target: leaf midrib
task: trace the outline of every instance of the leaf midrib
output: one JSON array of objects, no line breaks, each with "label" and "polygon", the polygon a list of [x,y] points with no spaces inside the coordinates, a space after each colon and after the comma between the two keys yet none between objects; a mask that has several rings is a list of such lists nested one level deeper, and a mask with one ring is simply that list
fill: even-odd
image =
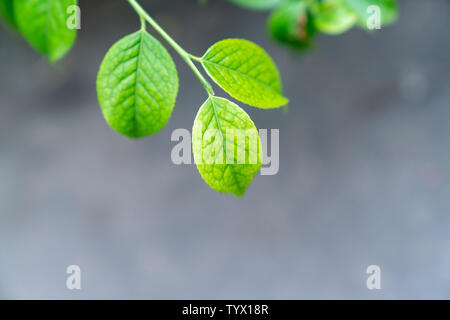
[{"label": "leaf midrib", "polygon": [[277,95],[282,98],[285,99],[281,94],[281,93],[266,83],[256,78],[254,78],[246,74],[231,68],[215,62],[202,58],[201,61],[203,63],[208,63],[225,69],[238,74],[249,79],[258,83],[262,85],[271,91],[272,91]]},{"label": "leaf midrib", "polygon": [[[222,130],[220,122],[215,105],[214,104],[214,97],[210,97],[209,99],[210,99],[213,111],[214,117],[218,126],[220,134],[222,138],[222,148],[224,152],[225,156],[225,161],[226,163],[227,156],[226,143]],[[240,192],[242,191],[242,188],[238,181],[236,177],[236,173],[234,171],[233,165],[232,165],[225,163],[225,164],[230,166],[234,180]],[[214,162],[217,158],[217,155],[215,159]],[[234,149],[233,152],[234,154]]]},{"label": "leaf midrib", "polygon": [[138,53],[137,59],[137,63],[136,74],[135,82],[134,103],[134,120],[135,124],[134,129],[134,135],[138,137],[138,124],[137,117],[138,109],[137,105],[138,89],[138,82],[140,70],[141,56],[143,51],[142,49],[144,38],[145,35],[143,30],[138,31],[140,34],[139,55]]}]

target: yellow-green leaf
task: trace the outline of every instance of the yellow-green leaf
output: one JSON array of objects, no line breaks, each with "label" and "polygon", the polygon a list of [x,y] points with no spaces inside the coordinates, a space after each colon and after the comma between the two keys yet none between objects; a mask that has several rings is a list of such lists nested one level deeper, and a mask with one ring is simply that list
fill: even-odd
[{"label": "yellow-green leaf", "polygon": [[265,109],[272,108],[276,108],[287,104],[288,100],[282,94],[282,86],[280,76],[277,67],[269,55],[260,47],[250,41],[239,39],[228,39],[219,42],[210,47],[201,59],[202,64],[209,75],[218,85],[234,98],[249,105]]},{"label": "yellow-green leaf", "polygon": [[311,11],[314,16],[314,22],[318,30],[319,30],[325,33],[334,35],[343,33],[353,27],[357,21],[358,17],[356,13],[345,5],[341,0],[325,0],[312,6]]},{"label": "yellow-green leaf", "polygon": [[248,115],[237,105],[225,99],[211,96],[200,108],[194,122],[192,140],[194,158],[198,169],[202,177],[211,188],[219,192],[230,193],[238,196],[242,196],[253,179],[254,175],[261,169],[262,148],[257,129]]},{"label": "yellow-green leaf", "polygon": [[143,29],[123,38],[113,45],[106,55],[101,65],[97,79],[97,89],[98,99],[104,116],[108,124],[116,131],[126,136],[133,138],[141,137],[156,133],[162,129],[170,118],[175,103],[178,90],[178,77],[174,62],[162,44]]},{"label": "yellow-green leaf", "polygon": [[70,50],[74,43],[77,31],[68,27],[67,22],[70,15],[66,12],[70,6],[77,5],[77,0],[19,0],[14,2],[14,8],[15,20],[20,32],[24,36],[31,46],[44,55],[51,61],[55,61],[60,59]]}]

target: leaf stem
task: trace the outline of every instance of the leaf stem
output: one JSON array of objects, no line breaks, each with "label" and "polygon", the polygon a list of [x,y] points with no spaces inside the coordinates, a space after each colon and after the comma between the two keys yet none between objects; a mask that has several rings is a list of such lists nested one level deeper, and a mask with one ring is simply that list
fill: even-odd
[{"label": "leaf stem", "polygon": [[188,53],[165,32],[159,25],[141,6],[136,0],[128,0],[129,3],[137,13],[144,22],[146,21],[164,38],[183,59],[192,70],[199,79],[203,85],[210,96],[214,95],[214,92],[210,84],[204,77],[192,61],[192,56]]},{"label": "leaf stem", "polygon": [[189,54],[189,57],[193,60],[200,62],[202,61],[202,58],[200,57],[195,56],[191,54]]},{"label": "leaf stem", "polygon": [[145,19],[141,16],[140,15],[141,29],[142,31],[146,31],[146,23]]}]

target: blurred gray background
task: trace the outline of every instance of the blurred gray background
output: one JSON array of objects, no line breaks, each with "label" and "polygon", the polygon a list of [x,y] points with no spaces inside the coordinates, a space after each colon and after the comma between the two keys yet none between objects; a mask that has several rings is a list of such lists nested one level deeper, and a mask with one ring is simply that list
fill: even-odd
[{"label": "blurred gray background", "polygon": [[[266,13],[246,11],[220,0],[201,6],[194,0],[140,0],[143,5],[182,46],[199,56],[214,42],[229,37],[247,38],[261,45],[274,57],[283,77],[285,93],[291,100],[288,116],[280,110],[263,111],[245,106],[258,128],[280,128],[280,172],[274,176],[256,176],[244,199],[213,192],[202,180],[194,165],[176,166],[170,160],[172,130],[191,127],[198,108],[206,97],[200,83],[171,49],[180,75],[180,93],[171,121],[159,135],[133,142],[107,128],[96,101],[95,76],[105,52],[117,40],[140,27],[137,16],[124,0],[81,0],[82,28],[75,47],[61,63],[52,67],[19,38],[2,28],[0,32],[0,298],[55,298],[59,299],[100,298],[292,299],[327,298],[450,298],[450,0],[400,0],[401,17],[395,25],[370,35],[357,29],[338,37],[322,36],[313,51],[299,55],[272,42],[265,32]],[[82,268],[82,291],[66,290],[66,266],[76,264]],[[382,269],[382,290],[369,291],[366,287],[366,268],[373,263]]]}]

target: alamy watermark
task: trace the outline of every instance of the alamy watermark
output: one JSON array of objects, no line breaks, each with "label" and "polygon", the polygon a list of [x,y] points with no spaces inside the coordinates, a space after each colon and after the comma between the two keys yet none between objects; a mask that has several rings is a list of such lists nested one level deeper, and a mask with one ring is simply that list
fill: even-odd
[{"label": "alamy watermark", "polygon": [[70,275],[66,278],[66,288],[70,290],[81,290],[81,268],[77,265],[69,265],[66,270],[66,273]]},{"label": "alamy watermark", "polygon": [[377,5],[371,5],[367,8],[366,12],[369,16],[366,21],[366,25],[369,30],[373,30],[377,29],[377,30],[381,29],[381,8]]},{"label": "alamy watermark", "polygon": [[[222,130],[214,129],[208,129],[204,131],[199,127],[199,131],[193,133],[194,139],[199,138],[202,144],[196,147],[202,148],[199,152],[203,155],[194,160],[196,164],[231,164],[256,164],[258,160],[258,152],[262,147],[261,171],[261,175],[274,175],[278,173],[279,169],[279,129],[270,129],[270,155],[269,152],[269,137],[267,129],[260,129],[258,138],[258,132],[253,129],[245,130],[227,129],[224,134]],[[173,131],[171,137],[171,141],[176,143],[172,148],[171,159],[174,164],[179,165],[185,164],[189,165],[194,163],[191,143],[192,139],[191,132],[185,128],[180,128]],[[222,136],[225,135],[226,139]]]},{"label": "alamy watermark", "polygon": [[81,10],[79,6],[77,5],[72,5],[67,7],[66,13],[69,15],[66,24],[68,29],[71,30],[77,29],[81,29]]},{"label": "alamy watermark", "polygon": [[369,276],[366,281],[366,285],[367,289],[372,290],[376,289],[379,290],[381,289],[381,268],[377,265],[371,265],[367,267],[366,272]]}]

